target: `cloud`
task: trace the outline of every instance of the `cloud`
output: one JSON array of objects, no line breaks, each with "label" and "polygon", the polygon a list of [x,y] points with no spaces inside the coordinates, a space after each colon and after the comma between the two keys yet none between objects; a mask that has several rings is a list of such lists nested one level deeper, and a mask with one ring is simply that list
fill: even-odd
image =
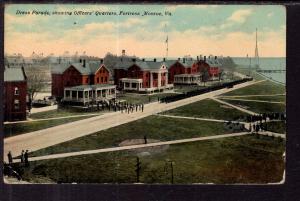
[{"label": "cloud", "polygon": [[233,13],[232,14],[231,16],[226,19],[224,23],[220,26],[221,29],[225,29],[231,27],[236,24],[241,24],[245,23],[246,20],[248,16],[250,16],[252,13],[253,12],[252,9],[240,9],[242,10],[238,10]]},{"label": "cloud", "polygon": [[250,15],[251,15],[252,11],[251,9],[243,9],[241,10],[235,11],[228,19],[228,21],[230,21],[238,23],[243,23],[245,22],[247,17]]}]

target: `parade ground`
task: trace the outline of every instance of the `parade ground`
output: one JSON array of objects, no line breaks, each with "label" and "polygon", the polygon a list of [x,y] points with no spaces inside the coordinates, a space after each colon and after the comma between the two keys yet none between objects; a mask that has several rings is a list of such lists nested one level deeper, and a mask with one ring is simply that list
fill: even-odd
[{"label": "parade ground", "polygon": [[135,169],[136,157],[140,158],[141,164],[140,183],[171,183],[170,176],[170,163],[174,168],[175,183],[276,183],[281,182],[284,171],[285,133],[285,124],[278,120],[267,120],[269,131],[249,132],[251,125],[245,117],[266,113],[285,112],[285,88],[263,79],[246,82],[236,85],[232,88],[226,88],[169,103],[161,103],[157,101],[146,104],[143,111],[139,110],[128,113],[119,111],[113,112],[79,114],[61,112],[57,114],[53,111],[44,111],[33,114],[31,119],[17,123],[13,123],[5,126],[12,126],[37,122],[59,121],[70,120],[65,123],[43,129],[37,128],[31,132],[15,134],[4,139],[4,160],[8,161],[6,156],[9,150],[15,158],[14,162],[18,163],[21,150],[30,150],[30,167],[26,169],[22,179],[34,183],[136,183],[136,174]]}]

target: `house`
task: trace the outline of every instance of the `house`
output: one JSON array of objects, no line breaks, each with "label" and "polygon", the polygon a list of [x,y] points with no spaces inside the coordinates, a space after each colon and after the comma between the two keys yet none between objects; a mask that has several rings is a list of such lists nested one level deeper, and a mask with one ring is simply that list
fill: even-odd
[{"label": "house", "polygon": [[23,67],[21,68],[11,68],[6,66],[4,70],[4,95],[3,99],[4,115],[4,121],[26,120],[26,110],[27,106],[26,102],[27,94],[27,80]]},{"label": "house", "polygon": [[168,83],[168,64],[165,60],[163,61],[158,61],[155,59],[152,61],[145,61],[145,59],[138,61],[134,59],[130,61],[125,61],[121,60],[117,62],[114,68],[114,75],[115,84],[117,84],[119,88],[128,91],[133,91],[149,93],[156,91],[160,91],[173,88],[173,85]]},{"label": "house", "polygon": [[203,75],[205,75],[205,71],[207,71],[208,80],[212,80],[216,79],[219,75],[220,71],[220,67],[221,65],[217,58],[218,57],[213,57],[209,56],[207,60],[205,55],[204,58],[197,56],[197,60],[193,60],[192,58],[185,58],[187,57],[182,58],[182,61],[180,58],[174,63],[169,67],[169,83],[180,84],[196,84],[200,83],[204,79]]},{"label": "house", "polygon": [[102,62],[86,62],[86,60],[80,60],[76,63],[61,63],[52,65],[51,69],[52,85],[52,96],[57,97],[63,97],[65,87],[70,87],[84,85],[107,84],[109,79],[109,71]]},{"label": "house", "polygon": [[218,77],[221,70],[221,64],[216,55],[214,58],[213,56],[209,56],[208,59],[207,59],[205,55],[203,59],[201,58],[198,60],[196,65],[198,69],[198,73],[199,72],[207,71],[209,75],[209,79],[212,80],[216,79]]},{"label": "house", "polygon": [[[195,61],[191,58],[178,58],[178,60],[168,61],[170,65],[168,69],[169,75],[168,83],[174,83],[176,74],[177,75],[183,75],[181,76],[182,78],[184,74],[185,75],[192,74],[192,69],[194,74],[198,73],[193,71],[195,71],[194,68]],[[192,68],[193,66],[193,70]]]}]

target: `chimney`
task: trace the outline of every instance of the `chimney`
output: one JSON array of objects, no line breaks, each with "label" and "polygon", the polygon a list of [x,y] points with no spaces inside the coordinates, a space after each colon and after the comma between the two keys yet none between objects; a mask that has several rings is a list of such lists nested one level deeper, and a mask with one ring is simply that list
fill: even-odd
[{"label": "chimney", "polygon": [[79,59],[79,62],[82,63],[82,59]]},{"label": "chimney", "polygon": [[122,56],[125,56],[125,50],[122,50]]},{"label": "chimney", "polygon": [[132,62],[136,62],[136,59],[134,58],[132,58]]},{"label": "chimney", "polygon": [[199,56],[197,56],[197,61],[199,61]]},{"label": "chimney", "polygon": [[217,56],[215,56],[215,60],[217,60]]},{"label": "chimney", "polygon": [[206,56],[204,56],[204,61],[206,61]]},{"label": "chimney", "polygon": [[163,58],[164,63],[166,60],[166,58]]},{"label": "chimney", "polygon": [[82,67],[83,66],[85,69],[86,65],[86,60],[84,58],[83,63]]},{"label": "chimney", "polygon": [[180,58],[178,58],[178,61],[180,61]]},{"label": "chimney", "polygon": [[156,62],[156,58],[154,58],[154,62]]},{"label": "chimney", "polygon": [[145,58],[143,58],[142,61],[145,62]]},{"label": "chimney", "polygon": [[100,59],[101,64],[103,64],[103,59]]},{"label": "chimney", "polygon": [[184,58],[183,58],[183,62],[184,64],[186,59]]}]

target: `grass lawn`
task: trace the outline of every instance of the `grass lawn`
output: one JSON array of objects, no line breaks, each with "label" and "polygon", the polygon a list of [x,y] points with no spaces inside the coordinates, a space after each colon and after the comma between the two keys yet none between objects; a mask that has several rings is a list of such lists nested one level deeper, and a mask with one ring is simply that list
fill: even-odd
[{"label": "grass lawn", "polygon": [[96,111],[90,112],[86,112],[78,111],[70,109],[59,109],[55,110],[47,111],[44,112],[34,113],[29,116],[29,118],[34,119],[44,119],[48,118],[63,117],[68,116],[83,115],[90,114],[101,113],[103,112]]},{"label": "grass lawn", "polygon": [[193,103],[164,112],[163,114],[173,115],[180,116],[187,116],[191,117],[208,118],[215,119],[232,120],[243,119],[242,117],[248,115],[236,109],[225,106],[213,100],[209,99],[204,100]]},{"label": "grass lawn", "polygon": [[130,103],[135,104],[146,104],[150,102],[153,102],[158,101],[158,97],[161,98],[168,96],[175,95],[177,94],[175,93],[161,93],[150,95],[141,94],[131,93],[124,93],[126,94],[121,94],[117,96],[118,100],[124,100]]},{"label": "grass lawn", "polygon": [[[234,99],[239,99],[254,100],[270,101],[279,102],[285,102],[286,100],[286,96],[284,95],[280,96],[258,96],[242,97],[231,97]],[[227,99],[222,99],[225,100]],[[228,98],[230,98],[229,96]]]},{"label": "grass lawn", "polygon": [[282,134],[286,133],[286,123],[283,121],[277,121],[275,122],[271,122],[263,123],[263,125],[267,124],[267,130],[270,131],[278,133],[282,133]]},{"label": "grass lawn", "polygon": [[154,139],[162,141],[165,141],[181,139],[197,137],[214,135],[237,132],[229,129],[225,127],[223,123],[202,121],[194,120],[169,118],[160,116],[151,116],[136,121],[125,124],[89,135],[43,149],[37,151],[30,154],[35,156],[40,155],[45,155],[57,153],[73,152],[77,151],[88,150],[112,147],[116,147],[123,141],[127,139],[142,139],[146,135],[148,139]]},{"label": "grass lawn", "polygon": [[286,92],[285,88],[286,87],[279,84],[274,83],[270,81],[264,81],[259,83],[239,89],[223,94],[221,95],[224,96],[229,95],[227,96],[236,95],[261,95],[278,94],[282,94]]},{"label": "grass lawn", "polygon": [[17,135],[35,131],[52,127],[67,123],[76,121],[92,117],[93,116],[83,116],[85,117],[80,117],[68,118],[51,120],[39,121],[35,121],[23,123],[7,124],[4,125],[4,137],[9,137]]},{"label": "grass lawn", "polygon": [[235,100],[227,100],[223,99],[223,101],[225,101],[234,105],[245,108],[245,109],[258,113],[264,113],[281,112],[285,112],[286,108],[286,105],[282,104],[274,103],[254,102],[241,101]]},{"label": "grass lawn", "polygon": [[[168,149],[163,152],[157,153],[153,153],[147,156],[140,156],[141,167],[140,176],[140,182],[152,184],[155,183],[171,183],[170,164],[166,163],[168,159],[174,162],[174,184],[204,183],[227,184],[238,183],[255,183],[264,184],[281,181],[285,165],[282,156],[285,149],[285,142],[277,138],[272,139],[271,137],[263,136],[257,138],[253,135],[249,136],[244,136],[172,145]],[[103,153],[81,156],[32,162],[29,169],[25,170],[23,177],[26,180],[33,181],[40,177],[47,178],[59,183],[69,183],[73,182],[80,183],[132,183],[136,182],[136,153],[131,151],[121,151],[117,152]]]}]

